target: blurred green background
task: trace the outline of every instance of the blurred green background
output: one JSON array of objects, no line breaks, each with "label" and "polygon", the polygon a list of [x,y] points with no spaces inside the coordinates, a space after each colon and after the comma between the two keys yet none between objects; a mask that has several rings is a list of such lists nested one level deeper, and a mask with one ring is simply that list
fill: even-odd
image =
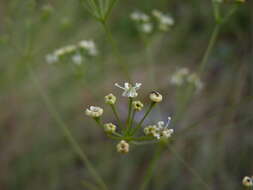
[{"label": "blurred green background", "polygon": [[[127,112],[126,100],[120,98],[121,92],[114,86],[115,82],[124,82],[128,79],[123,72],[101,25],[95,21],[81,5],[78,0],[65,1],[61,0],[48,1],[40,0],[0,0],[0,126],[0,190],[24,190],[89,189],[82,184],[87,182],[95,184],[94,180],[63,135],[45,100],[45,96],[49,97],[50,104],[57,111],[110,189],[120,190],[137,189],[141,183],[155,149],[154,145],[140,146],[132,146],[129,155],[120,155],[115,150],[116,142],[108,139],[100,129],[83,112],[88,105],[100,105],[105,108],[104,121],[114,121],[113,115],[103,102],[105,95],[112,92],[119,97],[121,116]],[[252,115],[253,99],[253,1],[247,0],[222,28],[210,57],[202,79],[205,85],[203,91],[192,98],[185,111],[177,122],[173,123],[173,127],[180,135],[176,136],[172,145],[177,154],[168,150],[162,154],[148,189],[152,190],[185,189],[209,189],[201,183],[200,178],[212,189],[242,189],[241,180],[244,175],[253,175],[253,119]],[[160,114],[156,109],[148,120],[154,122],[176,114],[181,103],[177,99],[177,89],[169,84],[169,78],[178,67],[187,67],[192,71],[196,70],[206,49],[214,23],[212,5],[211,1],[190,0],[186,1],[166,0],[119,0],[113,10],[109,23],[113,36],[118,45],[126,67],[129,71],[132,81],[144,83],[140,92],[140,100],[146,101],[149,92],[153,89],[159,90],[164,96],[164,101],[160,108]],[[148,57],[139,35],[128,16],[135,10],[149,12],[154,8],[170,13],[174,18],[176,24],[170,32],[153,36]],[[90,39],[96,42],[99,52],[99,56],[79,66],[67,62],[60,64],[46,64],[45,55],[63,46]],[[147,59],[153,63],[152,72],[155,78],[153,85],[150,80]],[[224,11],[230,8],[226,5]]]}]

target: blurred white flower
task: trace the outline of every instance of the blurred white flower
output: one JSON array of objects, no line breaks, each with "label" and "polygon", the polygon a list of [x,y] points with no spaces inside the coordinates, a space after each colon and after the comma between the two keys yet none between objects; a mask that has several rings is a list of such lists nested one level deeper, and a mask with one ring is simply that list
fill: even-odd
[{"label": "blurred white flower", "polygon": [[69,53],[71,53],[75,51],[77,47],[74,45],[69,45],[64,47],[63,47],[59,49],[55,50],[54,54],[57,56],[59,56],[59,57]]},{"label": "blurred white flower", "polygon": [[143,33],[147,33],[147,34],[151,33],[153,29],[153,25],[150,23],[146,23],[142,24],[140,28]]},{"label": "blurred white flower", "polygon": [[141,87],[141,83],[136,83],[134,86],[129,83],[125,82],[124,85],[124,87],[119,85],[118,83],[115,83],[115,87],[116,86],[119,88],[123,89],[124,91],[122,94],[122,96],[127,97],[133,98],[138,96],[138,93],[136,91]]},{"label": "blurred white flower", "polygon": [[57,56],[54,54],[50,54],[46,55],[46,62],[50,64],[52,64],[58,62],[59,59],[58,56]]},{"label": "blurred white flower", "polygon": [[72,58],[73,63],[74,63],[78,65],[80,65],[81,64],[83,59],[81,55],[78,53],[72,56]]},{"label": "blurred white flower", "polygon": [[79,47],[80,47],[86,50],[90,56],[96,56],[98,53],[96,46],[94,42],[95,41],[89,40],[84,40],[79,42]]},{"label": "blurred white flower", "polygon": [[168,31],[174,24],[174,19],[170,16],[165,14],[158,10],[153,10],[152,13],[154,17],[155,17],[158,22],[159,29],[162,31]]},{"label": "blurred white flower", "polygon": [[150,17],[146,14],[142,12],[138,11],[133,11],[135,12],[131,13],[130,17],[133,21],[142,22],[149,22],[150,21]]},{"label": "blurred white flower", "polygon": [[170,80],[170,83],[177,86],[180,86],[188,83],[193,85],[197,92],[203,89],[204,84],[203,83],[199,77],[196,73],[190,73],[189,69],[185,68],[181,68],[173,74]]},{"label": "blurred white flower", "polygon": [[182,68],[180,69],[173,74],[170,81],[172,84],[180,86],[181,85],[185,82],[186,81],[184,81],[186,77],[189,73],[189,72],[188,68]]}]

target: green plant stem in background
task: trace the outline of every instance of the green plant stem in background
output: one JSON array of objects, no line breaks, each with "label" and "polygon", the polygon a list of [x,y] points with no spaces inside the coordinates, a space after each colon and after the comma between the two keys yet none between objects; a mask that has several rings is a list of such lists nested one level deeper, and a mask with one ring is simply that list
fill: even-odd
[{"label": "green plant stem in background", "polygon": [[[238,6],[237,4],[231,8],[227,15],[222,18],[221,19],[220,12],[220,7],[215,2],[213,5],[214,9],[215,25],[213,30],[206,50],[201,61],[198,69],[198,73],[200,76],[200,78],[204,71],[209,58],[218,36],[221,28],[237,10]],[[191,99],[193,92],[192,88],[188,85],[185,97],[183,104],[181,102],[180,113],[177,117],[176,115],[176,121],[182,117],[183,115],[183,114],[187,108],[187,106]]]},{"label": "green plant stem in background", "polygon": [[190,167],[188,163],[184,160],[178,152],[174,150],[175,149],[171,146],[168,147],[168,148],[172,153],[176,159],[182,163],[191,173],[194,177],[195,175],[196,180],[197,178],[199,182],[208,190],[212,189],[209,186],[203,179],[200,175],[194,168]]},{"label": "green plant stem in background", "polygon": [[125,65],[119,51],[118,44],[117,46],[116,42],[113,37],[110,29],[108,26],[107,22],[103,20],[101,22],[102,25],[108,40],[111,45],[114,52],[114,54],[117,58],[118,62],[119,63],[123,73],[126,77],[128,80],[129,81],[131,82],[129,71],[127,65]]},{"label": "green plant stem in background", "polygon": [[146,112],[142,119],[133,130],[131,133],[131,135],[134,135],[135,133],[136,132],[141,128],[144,121],[148,115],[151,111],[152,109],[156,104],[155,102],[152,102]]},{"label": "green plant stem in background", "polygon": [[210,54],[213,48],[218,36],[220,29],[229,19],[236,11],[238,8],[238,4],[235,4],[230,10],[227,15],[226,15],[222,18],[221,19],[220,13],[220,9],[219,5],[217,5],[214,1],[213,3],[213,7],[215,19],[215,23],[216,23],[211,35],[211,37],[208,44],[207,48],[205,52],[202,60],[199,67],[199,74],[201,75],[204,70],[210,56]]},{"label": "green plant stem in background", "polygon": [[216,24],[213,31],[211,35],[211,37],[208,44],[207,48],[205,52],[202,60],[199,67],[199,73],[201,74],[203,71],[205,67],[205,65],[206,65],[211,52],[217,39],[217,37],[219,33],[221,25],[220,23],[216,23]]},{"label": "green plant stem in background", "polygon": [[147,170],[146,175],[145,175],[142,183],[140,187],[140,190],[146,190],[151,180],[153,175],[154,175],[154,171],[158,161],[161,155],[162,151],[162,147],[159,143],[158,146],[157,145],[156,150],[153,156],[152,160],[151,160]]},{"label": "green plant stem in background", "polygon": [[72,135],[68,128],[64,122],[61,118],[59,114],[53,106],[50,99],[43,89],[41,88],[37,78],[36,77],[32,69],[30,68],[28,68],[31,78],[40,95],[48,110],[50,114],[58,125],[66,138],[72,147],[73,149],[87,167],[89,171],[94,178],[98,185],[100,185],[101,189],[105,190],[109,190],[108,189],[102,178],[100,176],[90,162],[87,156],[83,151]]},{"label": "green plant stem in background", "polygon": [[112,11],[112,9],[116,4],[118,1],[119,0],[112,0],[109,5],[106,13],[104,17],[104,20],[107,21],[108,20],[110,15]]}]

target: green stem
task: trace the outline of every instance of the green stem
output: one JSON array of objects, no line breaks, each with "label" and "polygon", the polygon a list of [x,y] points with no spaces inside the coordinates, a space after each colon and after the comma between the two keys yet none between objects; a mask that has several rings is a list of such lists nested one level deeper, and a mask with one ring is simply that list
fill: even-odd
[{"label": "green stem", "polygon": [[155,140],[155,138],[150,136],[135,137],[127,136],[129,137],[125,136],[114,136],[115,134],[113,135],[108,135],[111,139],[118,140],[125,140],[130,142],[131,141],[146,141]]},{"label": "green stem", "polygon": [[119,0],[112,0],[111,3],[110,3],[104,18],[105,21],[107,21],[112,11],[112,9],[118,1]]},{"label": "green stem", "polygon": [[133,98],[130,97],[129,100],[128,109],[128,113],[126,125],[126,131],[125,129],[126,133],[126,135],[130,127],[131,118],[132,114],[132,106]]},{"label": "green stem", "polygon": [[129,130],[128,128],[127,134],[131,132],[133,124],[133,123],[135,116],[136,111],[134,110],[133,109],[132,115],[130,121]]},{"label": "green stem", "polygon": [[117,111],[115,107],[115,105],[111,105],[111,108],[114,114],[120,128],[122,129],[123,127],[123,125],[118,115]]},{"label": "green stem", "polygon": [[115,55],[116,55],[117,58],[121,68],[124,74],[130,82],[131,82],[129,73],[127,65],[126,66],[123,62],[123,60],[120,54],[119,49],[114,39],[113,39],[111,31],[108,26],[105,20],[101,20],[100,22],[102,25],[104,29],[108,40],[111,45]]},{"label": "green stem", "polygon": [[157,149],[156,147],[156,152],[155,152],[148,168],[145,176],[144,177],[143,183],[141,184],[140,189],[140,190],[144,190],[147,189],[148,186],[154,174],[154,172],[157,162],[159,159],[161,155],[162,151],[162,146],[160,145],[158,145]]},{"label": "green stem", "polygon": [[148,115],[151,111],[152,109],[156,104],[155,102],[152,102],[149,107],[142,119],[138,124],[136,127],[137,128],[134,128],[132,133],[131,134],[131,135],[135,134],[135,132],[139,130],[141,127],[144,121]]},{"label": "green stem", "polygon": [[103,129],[104,129],[104,127],[102,123],[101,124],[101,120],[100,117],[96,117],[98,118],[94,118],[95,121],[98,125],[100,127]]},{"label": "green stem", "polygon": [[216,24],[213,31],[211,35],[211,37],[208,44],[207,48],[205,52],[202,60],[199,67],[199,73],[202,73],[205,67],[205,65],[206,65],[212,49],[213,49],[213,47],[217,39],[217,37],[219,33],[221,25],[220,23],[216,23]]},{"label": "green stem", "polygon": [[169,146],[168,149],[172,152],[176,159],[182,163],[191,173],[194,176],[198,179],[201,184],[202,182],[202,184],[206,189],[210,189],[209,185],[205,182],[198,172],[193,168],[189,166],[187,162],[182,158],[180,154],[175,151],[173,147],[172,149],[172,146]]},{"label": "green stem", "polygon": [[107,187],[103,180],[92,165],[89,160],[87,156],[82,150],[81,148],[72,135],[68,128],[64,122],[61,118],[59,114],[53,106],[49,97],[41,87],[32,69],[30,67],[29,69],[29,73],[34,83],[34,85],[37,89],[50,114],[58,125],[62,131],[65,137],[68,141],[76,153],[84,163],[87,167],[89,171],[94,178],[101,187],[103,190],[107,190]]}]

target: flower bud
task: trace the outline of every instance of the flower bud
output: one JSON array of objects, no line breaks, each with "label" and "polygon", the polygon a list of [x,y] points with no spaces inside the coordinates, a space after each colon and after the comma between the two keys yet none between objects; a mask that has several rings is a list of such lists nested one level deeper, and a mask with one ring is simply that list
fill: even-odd
[{"label": "flower bud", "polygon": [[252,187],[253,185],[253,179],[247,176],[245,176],[242,181],[242,184],[246,187]]},{"label": "flower bud", "polygon": [[117,147],[117,152],[125,154],[129,152],[129,144],[124,140],[122,140],[117,144],[116,149]]},{"label": "flower bud", "polygon": [[106,123],[105,125],[104,123],[104,128],[105,132],[110,133],[114,133],[116,130],[116,125],[115,125],[111,123]]},{"label": "flower bud", "polygon": [[133,109],[137,111],[141,111],[144,105],[143,106],[142,102],[138,101],[133,101],[132,104],[133,105]]},{"label": "flower bud", "polygon": [[85,112],[87,116],[91,117],[96,118],[100,117],[103,113],[103,109],[99,107],[91,106],[88,108],[87,108]]},{"label": "flower bud", "polygon": [[116,97],[111,93],[106,96],[105,97],[105,103],[107,104],[114,105],[116,102]]},{"label": "flower bud", "polygon": [[149,96],[149,97],[151,100],[152,101],[156,103],[157,103],[161,102],[163,98],[161,94],[160,93],[156,91],[152,91]]}]

